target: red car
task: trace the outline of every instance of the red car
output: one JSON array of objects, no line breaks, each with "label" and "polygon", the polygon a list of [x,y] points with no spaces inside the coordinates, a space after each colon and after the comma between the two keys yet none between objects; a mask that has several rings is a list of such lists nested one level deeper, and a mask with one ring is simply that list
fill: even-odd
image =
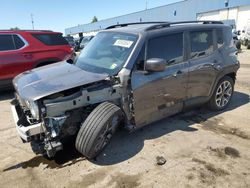
[{"label": "red car", "polygon": [[20,73],[38,67],[61,61],[68,60],[71,64],[74,59],[74,53],[73,49],[63,37],[61,33],[49,31],[43,31],[33,30],[29,31],[19,30],[12,31],[8,30],[0,31],[0,89],[5,89],[11,86],[12,79]]}]

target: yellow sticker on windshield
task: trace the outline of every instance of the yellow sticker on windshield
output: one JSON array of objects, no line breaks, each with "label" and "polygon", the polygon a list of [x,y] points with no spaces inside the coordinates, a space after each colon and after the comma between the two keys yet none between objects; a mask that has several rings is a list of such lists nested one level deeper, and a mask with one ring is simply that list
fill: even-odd
[{"label": "yellow sticker on windshield", "polygon": [[110,69],[115,69],[117,66],[117,64],[113,63],[110,67]]}]

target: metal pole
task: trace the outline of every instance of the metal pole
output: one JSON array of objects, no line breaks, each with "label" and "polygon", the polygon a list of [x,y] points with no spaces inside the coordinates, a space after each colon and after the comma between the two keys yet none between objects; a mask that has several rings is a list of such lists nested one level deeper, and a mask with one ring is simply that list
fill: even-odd
[{"label": "metal pole", "polygon": [[145,10],[147,10],[148,5],[148,1],[146,0],[145,4],[146,2]]},{"label": "metal pole", "polygon": [[34,31],[34,25],[33,14],[31,14],[31,18],[32,28]]}]

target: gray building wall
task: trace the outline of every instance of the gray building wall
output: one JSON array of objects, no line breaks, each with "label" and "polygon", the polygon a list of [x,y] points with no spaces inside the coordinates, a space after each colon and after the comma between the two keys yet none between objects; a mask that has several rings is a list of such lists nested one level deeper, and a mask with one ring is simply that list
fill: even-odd
[{"label": "gray building wall", "polygon": [[112,18],[99,21],[95,23],[85,24],[65,29],[65,35],[71,34],[75,34],[83,32],[83,33],[93,31],[97,31],[105,28],[109,26],[124,23],[134,22],[161,21],[179,21],[196,20],[197,14],[200,13],[218,10],[230,8],[247,5],[250,5],[250,0],[228,0],[228,8],[224,5],[227,0],[185,0],[175,3],[171,4],[150,9],[133,13]]}]

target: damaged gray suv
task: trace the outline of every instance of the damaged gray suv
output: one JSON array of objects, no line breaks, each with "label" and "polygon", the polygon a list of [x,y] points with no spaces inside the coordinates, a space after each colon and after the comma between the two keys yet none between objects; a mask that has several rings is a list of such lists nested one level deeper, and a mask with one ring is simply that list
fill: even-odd
[{"label": "damaged gray suv", "polygon": [[123,24],[110,27],[98,33],[81,53],[77,61],[73,64],[62,62],[31,70],[17,76],[13,81],[15,89],[15,98],[12,102],[12,109],[18,134],[24,142],[30,142],[34,152],[44,154],[52,158],[58,150],[62,150],[65,143],[72,136],[75,140],[75,146],[78,151],[89,159],[96,157],[108,143],[118,127],[123,127],[131,131],[142,127],[150,123],[175,114],[194,106],[206,104],[213,110],[222,110],[228,105],[232,97],[236,75],[239,65],[237,58],[237,50],[233,45],[231,28],[219,22],[208,21],[178,22],[172,23],[160,22]]}]

